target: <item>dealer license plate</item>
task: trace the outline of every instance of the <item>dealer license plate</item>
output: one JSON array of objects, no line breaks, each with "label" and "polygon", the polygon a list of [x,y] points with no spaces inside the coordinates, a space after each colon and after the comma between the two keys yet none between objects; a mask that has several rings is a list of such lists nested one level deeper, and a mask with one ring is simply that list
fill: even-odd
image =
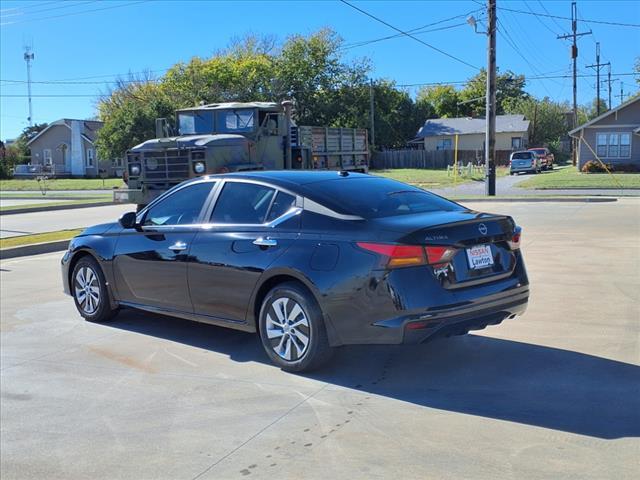
[{"label": "dealer license plate", "polygon": [[494,264],[492,253],[489,245],[479,245],[466,249],[469,266],[472,269],[480,269],[489,267]]}]

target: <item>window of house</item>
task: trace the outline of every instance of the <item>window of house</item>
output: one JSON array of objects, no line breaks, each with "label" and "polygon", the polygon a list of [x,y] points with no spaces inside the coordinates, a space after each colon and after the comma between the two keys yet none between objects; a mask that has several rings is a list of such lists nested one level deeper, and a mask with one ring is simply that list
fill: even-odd
[{"label": "window of house", "polygon": [[95,159],[95,150],[92,148],[88,148],[86,151],[86,163],[87,167],[94,167]]},{"label": "window of house", "polygon": [[521,137],[512,137],[511,140],[511,146],[512,150],[517,150],[522,148],[522,141]]},{"label": "window of house", "polygon": [[609,134],[608,147],[608,157],[618,157],[619,155],[619,135],[615,133],[611,133],[613,134]]},{"label": "window of house", "polygon": [[630,157],[631,153],[631,135],[628,133],[621,133],[620,136],[620,141],[619,154],[621,158]]},{"label": "window of house", "polygon": [[251,183],[235,182],[229,182],[225,184],[223,189],[213,211],[211,218],[211,223],[228,224],[261,224],[265,222],[266,215],[268,211],[275,193],[275,189],[265,186]]},{"label": "window of house", "polygon": [[181,225],[193,224],[197,221],[203,206],[215,182],[202,182],[187,186],[169,195],[150,208],[144,218],[144,225],[149,226],[158,226]]},{"label": "window of house", "polygon": [[607,134],[597,134],[597,154],[599,157],[603,157],[607,156]]},{"label": "window of house", "polygon": [[52,163],[52,150],[50,149],[44,149],[43,152],[43,160],[45,165],[51,165]]},{"label": "window of house", "polygon": [[436,150],[451,150],[452,146],[452,140],[450,139],[441,139],[437,141]]},{"label": "window of house", "polygon": [[598,133],[596,136],[596,152],[599,158],[629,158],[631,154],[631,133],[607,132],[609,133]]}]

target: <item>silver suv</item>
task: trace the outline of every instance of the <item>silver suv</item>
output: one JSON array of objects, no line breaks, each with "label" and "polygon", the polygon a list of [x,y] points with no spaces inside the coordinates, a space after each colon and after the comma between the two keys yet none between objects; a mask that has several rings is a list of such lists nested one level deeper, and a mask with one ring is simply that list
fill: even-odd
[{"label": "silver suv", "polygon": [[539,156],[533,151],[516,151],[511,154],[510,159],[510,173],[511,175],[522,172],[540,173],[541,169],[541,161]]}]

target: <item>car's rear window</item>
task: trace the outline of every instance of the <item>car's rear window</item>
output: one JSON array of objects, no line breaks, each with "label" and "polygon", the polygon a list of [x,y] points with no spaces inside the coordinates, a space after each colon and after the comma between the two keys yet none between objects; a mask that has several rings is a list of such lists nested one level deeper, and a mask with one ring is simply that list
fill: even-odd
[{"label": "car's rear window", "polygon": [[530,150],[540,155],[546,155],[546,151],[543,149],[533,149],[535,150]]},{"label": "car's rear window", "polygon": [[339,213],[359,216],[367,219],[426,212],[463,210],[462,206],[438,196],[404,183],[372,175],[368,177],[344,178],[319,182],[307,185],[308,197]]},{"label": "car's rear window", "polygon": [[530,160],[532,157],[533,153],[531,152],[517,152],[512,155],[512,159],[523,159]]}]

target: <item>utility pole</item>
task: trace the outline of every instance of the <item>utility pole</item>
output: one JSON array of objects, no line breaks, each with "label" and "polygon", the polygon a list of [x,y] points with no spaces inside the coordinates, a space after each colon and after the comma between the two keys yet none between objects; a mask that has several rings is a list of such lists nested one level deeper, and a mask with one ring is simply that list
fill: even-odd
[{"label": "utility pole", "polygon": [[374,99],[374,89],[373,78],[370,81],[370,86],[369,90],[370,96],[370,140],[371,147],[375,148],[375,122]]},{"label": "utility pole", "polygon": [[[577,37],[592,34],[591,30],[588,32],[577,33],[577,8],[575,0],[571,6],[572,29],[572,33],[567,35],[559,35],[557,39],[566,39],[571,38],[572,40],[571,57],[573,61],[573,116],[572,114],[573,124],[571,128],[577,127],[578,112],[577,109],[577,60],[578,56]],[[572,139],[573,144],[572,153],[572,162],[575,167],[577,161],[577,143],[576,139]]]},{"label": "utility pole", "polygon": [[488,196],[495,196],[496,192],[495,149],[496,104],[496,0],[487,0],[488,31],[487,58],[486,102],[486,127],[485,150],[485,194]]},{"label": "utility pole", "polygon": [[597,116],[599,116],[601,112],[600,105],[600,69],[605,66],[610,66],[610,62],[603,64],[600,63],[600,42],[596,42],[596,63],[592,65],[588,65],[587,68],[594,68],[596,71],[597,79],[597,83],[596,87],[597,91],[597,104],[596,106]]},{"label": "utility pole", "polygon": [[27,69],[27,76],[28,98],[28,107],[29,111],[28,122],[30,127],[33,126],[31,89],[31,62],[34,58],[34,54],[31,50],[31,46],[25,46],[24,60],[26,61]]},{"label": "utility pole", "polygon": [[608,83],[608,109],[612,109],[612,83],[616,81],[619,81],[619,79],[612,79],[611,76],[611,66],[609,63],[608,67],[607,80],[603,81]]},{"label": "utility pole", "polygon": [[621,105],[624,101],[624,94],[623,87],[624,83],[621,81],[620,89],[620,93],[619,95],[615,95],[619,98],[620,98],[620,103]]}]

